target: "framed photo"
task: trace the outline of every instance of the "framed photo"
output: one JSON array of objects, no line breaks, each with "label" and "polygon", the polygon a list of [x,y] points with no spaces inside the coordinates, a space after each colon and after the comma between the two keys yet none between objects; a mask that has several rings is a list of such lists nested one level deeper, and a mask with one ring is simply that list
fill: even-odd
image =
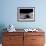
[{"label": "framed photo", "polygon": [[28,22],[35,21],[35,7],[18,7],[17,10],[17,20],[20,21],[27,22],[30,21]]}]

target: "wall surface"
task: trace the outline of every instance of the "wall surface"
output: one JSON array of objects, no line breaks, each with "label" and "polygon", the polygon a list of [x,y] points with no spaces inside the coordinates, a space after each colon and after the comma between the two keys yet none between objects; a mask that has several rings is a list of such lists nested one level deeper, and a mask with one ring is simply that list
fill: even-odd
[{"label": "wall surface", "polygon": [[[46,0],[0,0],[0,37],[1,35],[0,39],[1,41],[2,33],[2,29],[6,27],[10,24],[12,24],[16,27],[15,28],[25,29],[23,28],[36,28],[38,27],[42,28],[46,33]],[[18,22],[17,19],[17,7],[35,7],[35,22]],[[45,36],[46,36],[46,35],[45,34]]]},{"label": "wall surface", "polygon": [[[0,32],[1,30],[0,34],[1,33],[3,28],[7,27],[9,24],[13,24],[15,27],[16,28],[22,29],[27,28],[39,28],[37,27],[42,28],[46,33],[46,0],[0,0]],[[17,7],[35,7],[35,22],[18,22],[17,19]]]}]

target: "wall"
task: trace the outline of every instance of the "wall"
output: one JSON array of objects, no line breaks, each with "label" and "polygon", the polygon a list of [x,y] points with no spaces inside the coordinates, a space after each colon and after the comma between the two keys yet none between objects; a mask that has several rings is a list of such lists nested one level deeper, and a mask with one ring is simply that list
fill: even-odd
[{"label": "wall", "polygon": [[[39,27],[43,29],[44,29],[45,33],[46,31],[46,7],[45,3],[46,5],[46,0],[0,0],[0,30],[1,32],[3,28],[9,26],[7,25],[12,24],[17,28],[23,29],[26,28],[35,28]],[[18,22],[17,19],[17,7],[35,7],[35,22]]]},{"label": "wall", "polygon": [[[6,26],[8,26],[6,25],[12,24],[17,28],[28,28],[31,27],[29,28],[34,27],[32,28],[36,27],[39,27],[46,28],[46,20],[45,22],[46,18],[46,5],[45,7],[46,1],[44,0],[1,0],[0,3],[1,1],[0,5],[1,3],[1,9],[0,22],[0,26],[1,24]],[[17,7],[35,7],[35,22],[18,22],[17,19]]]}]

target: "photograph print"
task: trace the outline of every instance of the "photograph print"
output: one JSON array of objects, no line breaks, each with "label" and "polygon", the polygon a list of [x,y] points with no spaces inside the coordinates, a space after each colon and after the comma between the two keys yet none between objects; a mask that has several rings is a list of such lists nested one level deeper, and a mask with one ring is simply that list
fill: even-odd
[{"label": "photograph print", "polygon": [[35,7],[18,7],[17,10],[17,19],[18,21],[29,22],[35,21]]}]

